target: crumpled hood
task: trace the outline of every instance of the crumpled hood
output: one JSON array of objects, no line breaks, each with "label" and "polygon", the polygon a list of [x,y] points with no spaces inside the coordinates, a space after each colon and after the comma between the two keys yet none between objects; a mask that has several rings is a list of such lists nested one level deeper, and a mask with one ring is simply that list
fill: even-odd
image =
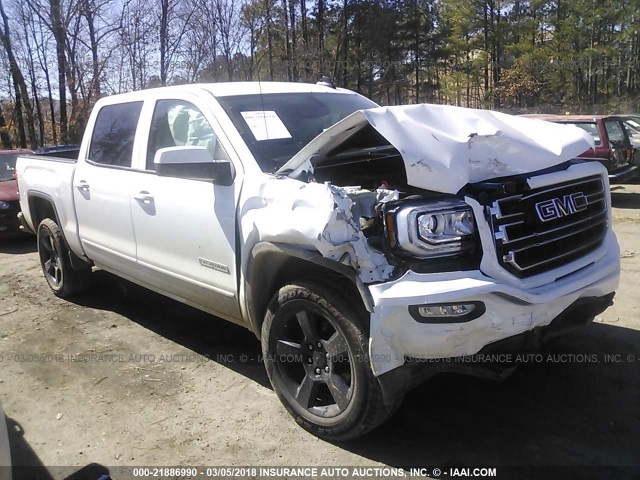
[{"label": "crumpled hood", "polygon": [[313,166],[321,163],[327,154],[369,123],[396,148],[402,156],[406,170],[408,184],[415,187],[443,193],[456,193],[467,184],[499,177],[525,173],[543,169],[570,160],[594,146],[592,137],[581,128],[490,111],[439,105],[420,104],[404,106],[381,107],[358,111],[332,126],[314,139],[279,170],[294,177],[303,170],[313,170]]}]

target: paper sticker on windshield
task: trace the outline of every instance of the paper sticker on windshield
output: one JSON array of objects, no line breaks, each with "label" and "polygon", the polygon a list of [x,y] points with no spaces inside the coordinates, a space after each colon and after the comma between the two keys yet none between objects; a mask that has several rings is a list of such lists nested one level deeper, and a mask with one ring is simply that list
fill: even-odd
[{"label": "paper sticker on windshield", "polygon": [[291,138],[291,135],[284,124],[275,111],[250,111],[246,112],[240,112],[251,131],[257,141]]}]

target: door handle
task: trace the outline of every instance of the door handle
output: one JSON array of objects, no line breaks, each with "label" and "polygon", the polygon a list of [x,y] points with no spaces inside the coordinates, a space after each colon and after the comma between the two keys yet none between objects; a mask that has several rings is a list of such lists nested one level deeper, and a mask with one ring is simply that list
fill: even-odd
[{"label": "door handle", "polygon": [[153,203],[154,199],[154,197],[147,191],[140,191],[139,193],[133,196],[133,198],[145,204],[149,204]]},{"label": "door handle", "polygon": [[86,181],[82,180],[78,182],[77,188],[82,192],[89,192],[90,188],[89,184]]}]

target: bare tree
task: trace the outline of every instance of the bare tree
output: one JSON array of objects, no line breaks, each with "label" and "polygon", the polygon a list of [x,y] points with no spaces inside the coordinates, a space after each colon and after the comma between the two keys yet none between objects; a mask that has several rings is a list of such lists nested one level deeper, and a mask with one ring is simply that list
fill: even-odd
[{"label": "bare tree", "polygon": [[162,85],[167,85],[169,78],[175,67],[174,63],[179,53],[180,46],[185,34],[190,29],[190,21],[195,11],[193,7],[180,10],[181,3],[180,0],[160,0],[159,36],[160,50],[160,72],[159,70],[160,81]]},{"label": "bare tree", "polygon": [[190,28],[185,33],[185,41],[182,43],[179,54],[187,82],[196,82],[200,77],[201,72],[206,63],[215,61],[215,56],[217,49],[217,39],[215,17],[210,15],[210,11],[202,8],[203,4],[202,0],[194,0],[185,8],[198,10],[198,15],[191,16]]},{"label": "bare tree", "polygon": [[10,137],[8,133],[8,130],[2,107],[0,103],[0,141],[2,145],[2,148],[7,149],[11,149],[12,146]]},{"label": "bare tree", "polygon": [[294,82],[298,80],[297,50],[297,43],[296,20],[296,15],[295,0],[288,0],[289,4],[289,20],[291,43],[291,55],[290,57],[292,78]]},{"label": "bare tree", "polygon": [[247,76],[248,80],[253,80],[254,76],[254,67],[260,68],[256,57],[256,53],[258,46],[258,42],[263,30],[265,19],[260,10],[260,5],[254,2],[245,4],[242,9],[243,20],[248,29],[249,35],[249,70]]},{"label": "bare tree", "polygon": [[10,35],[9,20],[4,8],[2,0],[0,0],[0,15],[2,18],[2,27],[0,27],[0,38],[5,50],[9,64],[9,68],[13,81],[16,97],[15,101],[16,115],[19,129],[20,145],[25,149],[27,145],[22,109],[23,105],[27,119],[27,128],[29,132],[29,140],[32,148],[37,148],[37,140],[35,131],[32,106],[29,97],[27,86],[24,77],[15,57]]},{"label": "bare tree", "polygon": [[48,60],[48,39],[46,38],[44,26],[42,22],[36,22],[35,17],[31,16],[32,20],[30,24],[32,37],[39,68],[44,75],[46,84],[50,115],[51,132],[52,136],[53,144],[57,144],[58,140],[54,103]]},{"label": "bare tree", "polygon": [[305,79],[308,80],[310,79],[312,71],[311,67],[308,61],[309,47],[309,35],[307,17],[308,14],[307,9],[306,0],[300,0],[300,23],[302,39],[302,57],[305,67],[304,66],[305,74]]},{"label": "bare tree", "polygon": [[274,80],[273,48],[273,31],[272,20],[273,4],[273,0],[264,0],[265,8],[265,13],[266,21],[265,19],[267,34],[267,44],[269,64],[269,79]]},{"label": "bare tree", "polygon": [[240,10],[238,0],[210,0],[218,30],[222,57],[224,57],[225,65],[227,72],[228,80],[232,81],[234,77],[234,70],[233,61],[235,54],[239,51],[244,33],[244,28],[240,16]]},{"label": "bare tree", "polygon": [[[105,10],[108,11],[112,2],[105,0],[98,1],[94,0],[79,0],[79,14],[85,19],[87,30],[87,39],[79,36],[78,40],[83,46],[89,50],[91,57],[91,80],[84,99],[86,104],[89,105],[96,99],[100,97],[102,92],[101,85],[101,77],[112,54],[115,49],[104,49],[101,55],[100,47],[108,40],[111,40],[122,27],[122,16],[115,16],[111,15],[112,18],[105,18]],[[129,4],[129,0],[126,0],[123,7]]]},{"label": "bare tree", "polygon": [[157,30],[153,6],[144,0],[135,0],[124,5],[121,12],[119,29],[122,63],[127,65],[131,80],[131,84],[120,85],[119,91],[130,89],[134,90],[146,88],[153,47],[152,38]]},{"label": "bare tree", "polygon": [[69,140],[68,131],[67,89],[70,79],[70,74],[69,63],[66,56],[67,42],[67,27],[69,22],[73,16],[73,11],[75,3],[70,4],[66,14],[63,18],[63,12],[61,0],[49,0],[46,4],[41,0],[25,0],[30,8],[47,27],[51,32],[53,36],[55,45],[58,75],[58,92],[60,104],[59,113],[60,141],[67,144]]},{"label": "bare tree", "polygon": [[16,5],[16,9],[23,29],[22,45],[24,50],[23,54],[26,62],[33,101],[38,121],[38,144],[42,145],[45,143],[44,120],[39,98],[38,85],[35,69],[34,52],[31,44],[30,31],[34,21],[33,16],[29,9],[21,3]]},{"label": "bare tree", "polygon": [[67,62],[65,54],[66,40],[66,29],[62,19],[61,0],[49,0],[50,28],[53,34],[55,42],[58,71],[58,89],[60,105],[59,107],[60,135],[60,139],[62,143],[68,143],[68,131],[67,98],[66,92],[67,80]]},{"label": "bare tree", "polygon": [[[317,16],[316,14],[318,37],[318,53],[321,59],[324,52],[325,46],[325,14],[326,4],[325,0],[317,0]],[[321,62],[320,68],[321,72],[323,70],[323,66]]]},{"label": "bare tree", "polygon": [[76,124],[79,113],[80,96],[85,97],[84,84],[84,62],[81,62],[78,52],[79,37],[81,32],[81,18],[78,14],[68,17],[65,23],[65,45],[66,59],[65,63],[67,88],[71,98],[71,113],[68,119],[68,141],[75,141],[74,137],[78,135]]},{"label": "bare tree", "polygon": [[100,69],[98,51],[99,39],[97,35],[95,18],[98,12],[98,6],[94,0],[81,0],[81,13],[84,17],[86,19],[89,37],[89,47],[91,51],[92,63],[92,76],[91,87],[88,93],[89,101],[94,94],[97,99],[101,95],[100,78]]}]

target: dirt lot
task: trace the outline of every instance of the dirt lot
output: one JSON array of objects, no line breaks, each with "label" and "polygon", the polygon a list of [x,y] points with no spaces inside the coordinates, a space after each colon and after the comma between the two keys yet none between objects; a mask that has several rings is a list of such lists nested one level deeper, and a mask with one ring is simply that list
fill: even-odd
[{"label": "dirt lot", "polygon": [[[640,300],[640,184],[614,188],[614,227],[621,242],[623,275],[614,306],[601,315],[592,326],[556,340],[549,348],[552,353],[584,354],[597,360],[526,364],[503,383],[458,376],[439,376],[411,393],[397,415],[383,427],[356,442],[337,444],[326,443],[298,429],[278,401],[258,360],[259,344],[250,332],[129,284],[103,272],[96,273],[97,283],[90,293],[72,302],[57,299],[49,290],[41,274],[33,239],[0,243],[0,397],[10,426],[13,462],[19,465],[73,465],[75,470],[90,464],[109,466],[128,465],[424,465],[638,465],[640,461]],[[41,478],[63,478],[62,472],[41,470]],[[95,361],[108,355],[119,361]],[[615,362],[605,354],[622,354]]]}]

